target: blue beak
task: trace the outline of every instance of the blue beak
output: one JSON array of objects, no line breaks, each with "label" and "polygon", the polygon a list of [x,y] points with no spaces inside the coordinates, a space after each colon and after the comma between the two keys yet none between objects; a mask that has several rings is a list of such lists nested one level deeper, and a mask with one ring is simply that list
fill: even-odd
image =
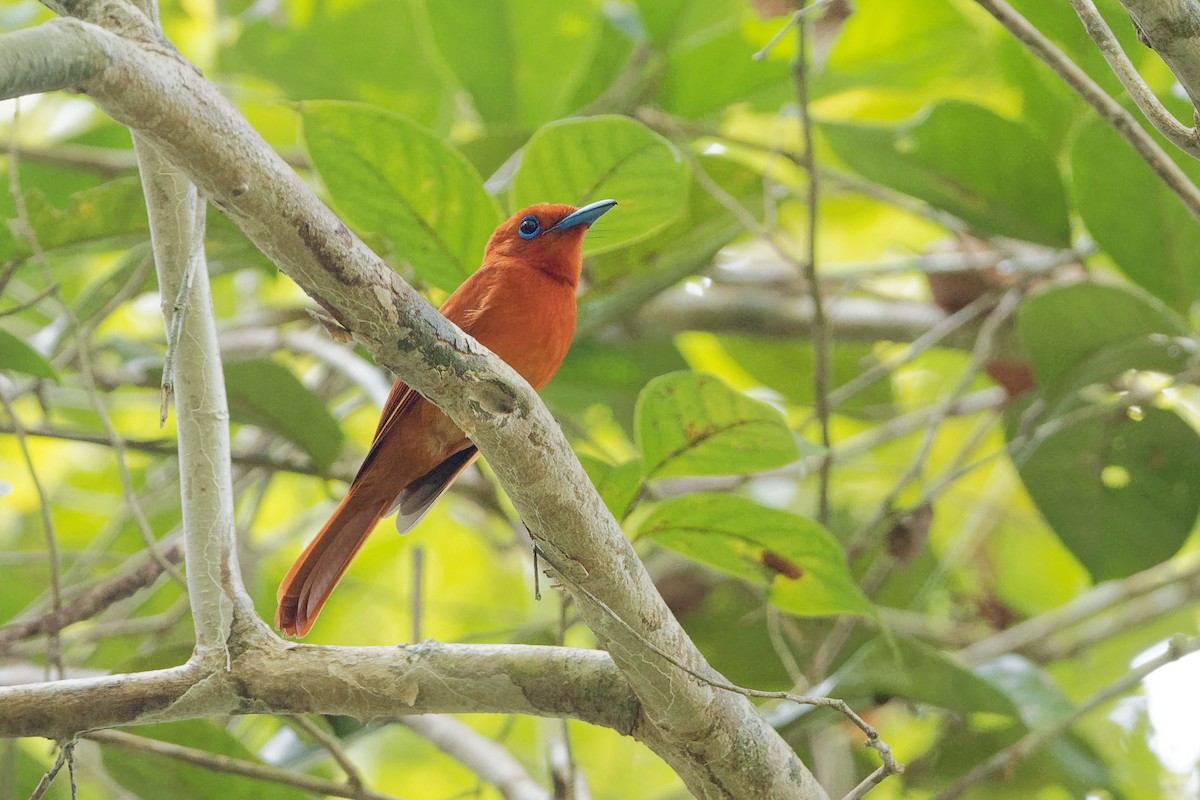
[{"label": "blue beak", "polygon": [[590,225],[609,210],[618,204],[615,200],[607,199],[591,203],[575,211],[553,226],[549,231],[562,231],[580,225]]}]

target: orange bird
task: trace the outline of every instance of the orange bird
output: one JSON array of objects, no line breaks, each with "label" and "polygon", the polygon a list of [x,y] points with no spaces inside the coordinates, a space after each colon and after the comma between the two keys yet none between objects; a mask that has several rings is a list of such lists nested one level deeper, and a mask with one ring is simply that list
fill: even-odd
[{"label": "orange bird", "polygon": [[[351,561],[379,520],[397,510],[396,527],[402,534],[412,528],[459,475],[479,456],[476,448],[447,416],[398,379],[386,401],[370,450],[339,506],[283,579],[277,595],[276,627],[288,636],[305,636]],[[574,335],[576,319],[576,288],[580,276],[583,238],[589,226],[617,203],[604,199],[579,208],[566,205],[539,204],[520,211],[498,227],[487,244],[481,268],[470,277],[442,304],[441,313],[508,363],[538,391],[547,384],[562,363]]]}]

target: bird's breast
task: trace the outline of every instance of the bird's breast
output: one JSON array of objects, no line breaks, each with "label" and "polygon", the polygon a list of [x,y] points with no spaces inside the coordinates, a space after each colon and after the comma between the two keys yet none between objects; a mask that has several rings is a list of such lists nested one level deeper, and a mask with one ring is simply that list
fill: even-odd
[{"label": "bird's breast", "polygon": [[519,273],[508,276],[489,291],[471,326],[470,333],[517,371],[538,391],[547,384],[563,361],[573,338],[576,320],[575,286],[534,269],[521,269]]}]

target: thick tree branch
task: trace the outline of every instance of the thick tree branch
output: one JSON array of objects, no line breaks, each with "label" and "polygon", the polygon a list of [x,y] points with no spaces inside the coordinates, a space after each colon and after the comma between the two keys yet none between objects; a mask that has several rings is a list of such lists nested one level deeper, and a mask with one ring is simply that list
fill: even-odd
[{"label": "thick tree branch", "polygon": [[[121,36],[74,20],[46,26],[72,37],[90,35],[112,54],[110,66],[81,85],[102,110],[160,151],[222,209],[273,261],[368,347],[374,357],[436,403],[478,444],[541,548],[564,573],[582,616],[609,652],[642,703],[637,734],[678,772],[699,798],[820,798],[826,795],[788,745],[765,722],[748,699],[699,681],[646,649],[639,636],[700,673],[712,670],[668,610],[611,514],[606,509],[555,422],[531,388],[514,371],[443,318],[348,229],[283,162],[220,93],[164,42],[142,14],[111,15],[105,23],[122,25]],[[278,707],[293,702],[300,684],[316,703],[330,697],[317,686],[340,656],[330,649],[284,686],[272,684],[297,658],[294,652],[276,668],[249,673],[229,701],[258,710],[317,711]],[[206,690],[228,693],[229,685],[214,672],[191,694],[205,713],[214,711],[213,697],[202,699]],[[354,696],[369,699],[373,682],[354,669]],[[465,687],[447,710],[461,711],[475,691]],[[588,595],[598,597],[621,618],[617,621]],[[267,646],[251,634],[239,646]],[[370,717],[369,709],[340,711]],[[217,555],[208,564],[229,563]],[[26,88],[9,85],[15,95]]]},{"label": "thick tree branch", "polygon": [[526,646],[424,644],[396,647],[327,647],[291,645],[273,638],[256,637],[253,646],[233,655],[230,669],[213,672],[196,660],[184,666],[161,671],[0,688],[0,737],[68,738],[80,730],[247,713],[315,713],[353,716],[362,720],[425,713],[511,713],[578,719],[642,739],[655,734],[642,715],[638,700],[607,653],[589,650]]},{"label": "thick tree branch", "polygon": [[[226,652],[236,608],[252,617],[254,609],[243,589],[237,566],[227,402],[203,247],[205,206],[195,187],[159,156],[153,145],[134,136],[146,199],[160,292],[169,338],[175,336],[176,357],[170,377],[175,387],[179,435],[179,457],[188,594],[195,624],[197,657]],[[171,306],[174,298],[182,298],[183,306]]]}]

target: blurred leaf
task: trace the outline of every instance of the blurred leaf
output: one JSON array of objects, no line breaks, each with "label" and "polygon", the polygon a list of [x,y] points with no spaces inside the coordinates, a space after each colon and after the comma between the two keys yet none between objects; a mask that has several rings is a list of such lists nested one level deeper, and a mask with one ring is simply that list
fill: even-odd
[{"label": "blurred leaf", "polygon": [[306,452],[320,468],[329,467],[340,453],[344,437],[341,429],[321,400],[301,383],[286,367],[269,360],[249,360],[224,363],[224,372],[231,415],[235,421],[259,426],[283,436]]},{"label": "blurred leaf", "polygon": [[38,352],[21,340],[4,329],[0,327],[0,370],[8,370],[47,379],[58,380],[58,374],[51,364]]},{"label": "blurred leaf", "polygon": [[356,227],[385,236],[399,255],[409,262],[422,278],[449,292],[479,267],[485,243],[501,219],[495,201],[484,192],[480,176],[465,158],[438,136],[391,112],[360,104],[329,101],[303,104],[304,133],[308,152],[337,206]]},{"label": "blurred leaf", "polygon": [[[24,198],[29,220],[41,248],[48,251],[126,235],[145,234],[149,229],[140,179],[134,177],[115,180],[74,193],[64,211],[54,207],[40,189],[26,191]],[[32,253],[27,239],[14,233],[11,225],[0,226],[0,262],[28,258]]]},{"label": "blurred leaf", "polygon": [[439,49],[466,90],[470,93],[483,120],[531,130],[572,110],[572,100],[581,85],[596,54],[603,24],[595,5],[588,3],[564,3],[553,0],[489,0],[465,4],[460,0],[427,0],[428,19]]},{"label": "blurred leaf", "polygon": [[873,639],[857,650],[833,675],[829,695],[847,699],[859,697],[889,698],[897,697],[941,707],[961,713],[984,712],[1013,716],[1016,711],[1011,701],[999,688],[947,656],[918,641],[897,635],[893,647],[880,638]]},{"label": "blurred leaf", "polygon": [[1070,421],[1018,451],[1013,457],[1027,491],[1054,531],[1097,581],[1124,577],[1164,561],[1176,553],[1188,537],[1200,513],[1200,492],[1196,492],[1196,476],[1200,475],[1200,435],[1175,413],[1150,406],[1131,417],[1122,407]]},{"label": "blurred leaf", "polygon": [[1028,128],[977,105],[954,101],[935,106],[896,129],[824,123],[819,129],[840,159],[865,178],[927,202],[962,219],[983,235],[1001,235],[1056,247],[1070,246],[1070,230],[1066,192],[1051,152]]},{"label": "blurred leaf", "polygon": [[667,112],[686,117],[701,117],[722,112],[729,104],[750,102],[756,108],[774,108],[794,95],[794,86],[786,58],[752,59],[762,43],[753,43],[743,35],[744,24],[753,13],[742,4],[718,0],[641,0],[638,4],[644,27],[654,44],[666,54],[657,102]]},{"label": "blurred leaf", "polygon": [[794,514],[762,506],[747,498],[731,495],[704,493],[675,498],[658,505],[640,525],[637,535],[749,582],[769,588],[770,601],[788,613],[815,616],[849,613],[875,617],[875,610],[850,576],[841,547],[831,534],[815,522]]},{"label": "blurred leaf", "polygon": [[729,475],[760,471],[784,466],[803,456],[820,450],[806,441],[801,449],[780,413],[769,405],[733,390],[713,376],[694,372],[677,372],[655,378],[640,393],[635,413],[636,439],[644,457],[646,478],[659,478],[698,475]]},{"label": "blurred leaf", "polygon": [[591,456],[581,455],[580,459],[591,481],[604,501],[606,506],[618,521],[622,521],[628,513],[640,493],[642,486],[642,462],[638,457],[615,465]]},{"label": "blurred leaf", "polygon": [[1071,153],[1074,197],[1079,213],[1093,238],[1127,276],[1177,310],[1186,310],[1200,295],[1200,224],[1178,198],[1146,164],[1105,122],[1095,121],[1083,129],[1076,138]]},{"label": "blurred leaf", "polygon": [[616,346],[599,338],[580,338],[574,342],[562,366],[541,394],[556,412],[565,411],[577,416],[599,404],[610,409],[619,423],[632,433],[637,394],[650,380],[664,373],[687,368],[672,342],[651,338],[641,338]]},{"label": "blurred leaf", "polygon": [[[744,370],[764,385],[778,392],[788,401],[800,405],[811,405],[814,400],[814,385],[815,355],[811,343],[784,339],[744,336],[720,336],[721,345]],[[833,349],[831,389],[835,389],[856,378],[868,367],[876,363],[871,345],[839,344]],[[880,412],[892,405],[891,383],[885,379],[876,382],[851,398],[838,408],[839,412],[864,411]]]},{"label": "blurred leaf", "polygon": [[[143,798],[169,797],[173,800],[298,800],[314,796],[296,789],[265,781],[256,781],[118,745],[102,743],[100,749],[104,767],[111,778],[126,789]],[[211,720],[194,720],[128,729],[131,734],[201,750],[212,754],[262,764],[242,743]]]},{"label": "blurred leaf", "polygon": [[437,64],[435,48],[428,37],[416,0],[286,0],[271,6],[271,11],[251,16],[234,43],[217,48],[223,73],[245,73],[274,82],[292,100],[357,100],[383,106],[434,127],[448,121],[454,95]]},{"label": "blurred leaf", "polygon": [[1018,316],[1018,331],[1029,353],[1039,384],[1046,385],[1070,379],[1076,387],[1091,381],[1107,381],[1130,369],[1173,371],[1181,366],[1188,352],[1182,341],[1189,335],[1185,322],[1159,301],[1127,287],[1088,283],[1078,283],[1054,287],[1024,298]]},{"label": "blurred leaf", "polygon": [[[587,268],[592,284],[584,300],[581,317],[604,313],[604,306],[613,304],[612,285],[627,279],[634,287],[620,286],[619,295],[629,295],[630,301],[637,305],[673,285],[686,276],[700,273],[707,269],[718,250],[744,231],[743,225],[733,214],[692,180],[684,213],[652,237],[616,251],[606,252],[588,260]],[[763,175],[728,158],[701,154],[696,157],[700,167],[714,182],[749,209],[763,205]],[[618,309],[625,306],[618,300]]]},{"label": "blurred leaf", "polygon": [[135,289],[135,293],[153,290],[156,284],[150,247],[148,242],[130,248],[111,271],[103,277],[91,284],[78,296],[73,304],[74,313],[81,323],[87,323],[97,314],[119,293],[125,288],[140,270],[147,268],[140,285]]},{"label": "blurred leaf", "polygon": [[614,116],[601,116],[555,122],[540,129],[527,144],[513,182],[512,201],[516,208],[540,202],[561,202],[579,206],[608,197],[621,204],[604,221],[603,225],[585,239],[585,254],[601,253],[643,239],[664,228],[685,210],[691,173],[675,148],[662,137],[632,119]]}]

